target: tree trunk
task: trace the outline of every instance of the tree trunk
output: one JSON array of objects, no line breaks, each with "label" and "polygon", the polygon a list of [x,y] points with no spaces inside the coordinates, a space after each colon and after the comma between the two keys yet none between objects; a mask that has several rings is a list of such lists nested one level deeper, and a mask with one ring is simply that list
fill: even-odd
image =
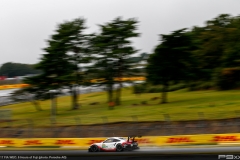
[{"label": "tree trunk", "polygon": [[72,109],[75,110],[79,109],[78,99],[79,97],[78,96],[78,92],[77,87],[73,86],[75,87],[72,87],[72,92],[71,90],[72,94]]},{"label": "tree trunk", "polygon": [[54,115],[56,119],[57,111],[57,96],[54,94],[52,98],[52,101],[53,105],[52,103],[53,107],[52,105],[53,109],[52,107],[53,111],[53,115]]},{"label": "tree trunk", "polygon": [[167,96],[168,90],[168,86],[166,83],[163,87],[162,94],[162,96],[160,104],[168,103],[167,102]]},{"label": "tree trunk", "polygon": [[112,86],[109,86],[108,91],[108,102],[112,102],[113,100],[113,91]]},{"label": "tree trunk", "polygon": [[113,102],[113,85],[112,84],[108,84],[108,103],[109,109],[111,109],[115,106],[111,106]]},{"label": "tree trunk", "polygon": [[37,101],[33,100],[32,102],[35,107],[36,110],[38,111],[42,111],[42,108],[41,107]]},{"label": "tree trunk", "polygon": [[118,89],[116,91],[116,101],[115,99],[116,105],[121,105],[121,94],[122,84],[120,81]]}]

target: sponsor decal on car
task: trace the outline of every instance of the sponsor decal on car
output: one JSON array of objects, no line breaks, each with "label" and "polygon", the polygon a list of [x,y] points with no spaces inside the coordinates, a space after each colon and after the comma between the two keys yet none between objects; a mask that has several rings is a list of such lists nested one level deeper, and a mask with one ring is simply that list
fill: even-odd
[{"label": "sponsor decal on car", "polygon": [[108,148],[108,146],[104,144],[102,144],[102,148]]}]

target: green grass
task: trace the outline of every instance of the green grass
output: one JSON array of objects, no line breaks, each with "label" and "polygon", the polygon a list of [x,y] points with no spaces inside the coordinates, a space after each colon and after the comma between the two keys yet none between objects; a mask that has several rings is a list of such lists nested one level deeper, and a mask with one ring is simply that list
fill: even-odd
[{"label": "green grass", "polygon": [[[106,102],[107,96],[105,92],[92,93],[81,95],[79,101],[82,105],[81,109],[77,110],[71,110],[71,97],[62,97],[58,98],[57,107],[58,112],[57,119],[57,125],[92,124],[107,122],[101,117],[108,117],[108,122],[130,121],[137,120],[131,117],[136,116],[139,121],[164,121],[164,114],[169,114],[171,120],[195,120],[199,119],[198,112],[203,112],[206,119],[215,119],[232,118],[237,116],[235,111],[240,110],[240,91],[236,90],[226,91],[215,91],[211,90],[205,91],[199,91],[189,92],[185,90],[181,90],[168,93],[168,104],[159,104],[159,100],[151,101],[150,99],[154,97],[160,96],[160,93],[147,93],[137,96],[132,93],[132,88],[127,88],[123,90],[122,97],[122,106],[116,106],[113,110],[109,110]],[[30,102],[24,103],[1,107],[1,109],[12,109],[12,118],[17,120],[11,123],[0,123],[1,127],[9,125],[23,125],[21,126],[28,125],[30,121],[34,126],[50,126],[50,111],[51,101],[40,101],[43,111],[36,111],[34,107]],[[141,101],[147,101],[148,105],[141,105]],[[96,105],[89,105],[94,102],[100,102]],[[31,119],[28,121],[25,119]],[[139,105],[132,105],[137,104]]]}]

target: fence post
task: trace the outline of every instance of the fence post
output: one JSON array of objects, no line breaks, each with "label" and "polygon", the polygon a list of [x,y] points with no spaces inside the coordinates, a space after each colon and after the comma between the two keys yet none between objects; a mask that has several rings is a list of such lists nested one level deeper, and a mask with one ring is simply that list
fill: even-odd
[{"label": "fence post", "polygon": [[76,129],[76,135],[80,137],[79,131],[81,134],[81,119],[79,117],[75,117],[76,125],[77,126]]},{"label": "fence post", "polygon": [[240,121],[240,111],[239,110],[235,110],[236,117],[235,121],[237,129],[237,131],[239,131]]},{"label": "fence post", "polygon": [[164,122],[165,127],[164,127],[167,135],[170,134],[169,130],[167,129],[171,128],[171,122],[170,124],[171,120],[170,115],[168,114],[163,114],[165,123]]},{"label": "fence post", "polygon": [[[198,126],[200,128],[206,128],[207,124],[206,126],[205,117],[205,116],[204,112],[198,112],[199,121]],[[205,129],[204,130],[205,132]]]},{"label": "fence post", "polygon": [[31,138],[33,137],[33,120],[29,119],[27,119],[28,127],[28,137]]},{"label": "fence post", "polygon": [[50,120],[52,126],[53,128],[56,124],[56,119],[51,117]]},{"label": "fence post", "polygon": [[[103,127],[102,129],[103,129],[104,136],[107,137],[107,133],[109,133],[107,132],[107,123],[108,123],[108,118],[107,117],[102,117],[103,124],[102,127]],[[106,125],[106,126],[105,125]],[[105,126],[105,127],[104,127]]]},{"label": "fence post", "polygon": [[[141,135],[140,130],[140,124],[138,120],[138,116],[135,115],[133,116],[132,117],[133,122],[136,122],[133,124],[136,124],[135,127],[136,125],[136,129],[133,125],[133,127],[130,126],[130,130],[132,130],[131,134],[132,133],[137,133],[137,135],[132,135],[135,136],[141,136],[140,133]],[[137,132],[134,131],[135,129],[136,131]]]},{"label": "fence post", "polygon": [[54,136],[55,138],[58,133],[56,132],[58,131],[56,127],[56,119],[52,117],[50,118],[51,128],[52,128],[50,132],[52,131],[53,138]]},{"label": "fence post", "polygon": [[12,125],[12,119],[7,121],[8,125],[8,128],[7,133],[10,133],[7,135],[12,135],[12,134],[14,131]]}]

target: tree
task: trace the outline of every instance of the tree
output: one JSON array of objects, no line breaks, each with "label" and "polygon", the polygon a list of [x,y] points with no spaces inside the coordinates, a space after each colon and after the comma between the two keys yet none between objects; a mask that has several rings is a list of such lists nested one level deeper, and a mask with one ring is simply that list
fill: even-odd
[{"label": "tree", "polygon": [[24,64],[18,63],[6,62],[8,63],[4,63],[0,68],[0,75],[3,75],[8,77],[11,78],[19,76],[24,76],[28,74],[38,74],[42,72],[40,71],[35,68],[35,65],[29,64]]},{"label": "tree", "polygon": [[69,85],[69,81],[66,77],[73,72],[72,71],[73,66],[69,63],[65,61],[65,60],[67,56],[61,51],[52,51],[47,54],[44,54],[41,61],[40,62],[37,66],[37,68],[42,70],[43,73],[39,75],[31,77],[24,78],[24,82],[30,85],[29,87],[23,89],[23,91],[30,93],[33,95],[33,101],[36,108],[38,104],[36,103],[38,100],[42,100],[51,99],[49,91],[52,90],[56,90],[59,92],[55,95],[59,94],[61,89],[65,86]]},{"label": "tree", "polygon": [[72,103],[73,109],[78,109],[79,107],[78,101],[79,97],[79,86],[83,84],[84,75],[82,73],[81,75],[82,71],[81,65],[89,63],[91,59],[89,54],[90,52],[89,39],[90,39],[92,35],[90,34],[85,34],[82,32],[86,29],[85,22],[86,20],[82,18],[77,18],[72,21],[66,22],[60,25],[58,31],[57,29],[57,34],[53,35],[53,40],[56,41],[64,48],[65,52],[68,56],[67,60],[72,66],[73,72],[68,75],[65,80],[69,80],[69,84],[68,85],[71,91],[72,97]]},{"label": "tree", "polygon": [[34,88],[28,87],[30,88],[25,88],[17,90],[11,93],[11,98],[15,101],[20,101],[22,102],[27,101],[31,102],[34,106],[37,112],[38,111],[42,111],[42,109],[39,103],[39,100],[43,100],[47,99],[47,97],[43,98],[37,97],[40,95],[36,93],[38,90],[36,90],[35,94],[29,94],[32,93]]},{"label": "tree", "polygon": [[162,96],[161,103],[167,103],[167,96],[168,88],[170,84],[170,82],[175,82],[184,81],[188,78],[190,70],[188,68],[191,63],[191,58],[190,54],[191,48],[188,46],[191,44],[191,40],[189,35],[185,33],[185,28],[180,30],[175,31],[171,34],[167,35],[161,35],[162,39],[162,42],[155,48],[154,53],[150,56],[146,70],[147,72],[147,81],[155,85],[159,85],[159,84],[163,85],[162,92]]},{"label": "tree", "polygon": [[[198,65],[201,70],[200,76],[198,76],[199,80],[210,81],[215,82],[218,88],[226,88],[224,82],[229,79],[227,77],[231,79],[238,74],[226,74],[225,75],[226,71],[232,70],[232,73],[234,73],[239,66],[240,58],[239,45],[240,27],[240,16],[234,17],[227,14],[221,14],[215,18],[206,22],[206,26],[202,27],[194,27],[192,31],[192,35],[194,35],[194,41],[197,42],[197,49],[193,53],[194,56],[198,57],[199,61]],[[231,84],[236,88],[235,82]],[[238,79],[236,76],[234,80]],[[232,87],[226,87],[229,88],[234,88]]]},{"label": "tree", "polygon": [[199,59],[201,68],[204,73],[201,77],[206,81],[208,81],[212,79],[213,72],[217,69],[221,68],[224,64],[227,61],[225,61],[230,54],[226,54],[226,46],[232,42],[230,37],[232,37],[234,33],[234,29],[231,26],[232,21],[232,17],[230,15],[226,14],[222,14],[212,20],[210,20],[206,22],[206,26],[202,27],[194,28],[193,33],[198,41],[198,48],[194,53]]},{"label": "tree", "polygon": [[79,86],[83,78],[80,74],[79,64],[86,62],[87,58],[83,56],[87,51],[86,46],[87,40],[86,36],[82,32],[86,27],[84,26],[85,20],[80,18],[79,18],[72,21],[66,22],[59,24],[56,30],[56,33],[52,35],[48,41],[48,47],[43,49],[48,53],[44,54],[37,66],[37,69],[40,69],[43,73],[37,76],[28,78],[24,81],[30,85],[29,91],[37,93],[38,97],[45,97],[49,90],[60,90],[66,87],[70,88],[72,96],[72,109],[79,109],[78,100],[78,93],[77,89]]},{"label": "tree", "polygon": [[[129,39],[134,37],[138,37],[139,33],[134,32],[137,28],[136,24],[139,23],[134,19],[121,20],[123,19],[119,17],[110,22],[104,25],[100,25],[101,32],[92,40],[93,44],[94,52],[97,58],[95,60],[96,64],[93,67],[105,72],[97,74],[97,78],[103,78],[107,81],[101,83],[106,85],[108,89],[108,101],[113,103],[113,88],[114,84],[119,84],[116,93],[116,100],[115,98],[116,105],[120,105],[121,90],[122,86],[122,81],[120,80],[123,76],[127,76],[133,74],[133,69],[132,67],[135,62],[129,61],[130,57],[138,51],[131,46],[131,42]],[[118,80],[115,78],[119,78]]]}]

